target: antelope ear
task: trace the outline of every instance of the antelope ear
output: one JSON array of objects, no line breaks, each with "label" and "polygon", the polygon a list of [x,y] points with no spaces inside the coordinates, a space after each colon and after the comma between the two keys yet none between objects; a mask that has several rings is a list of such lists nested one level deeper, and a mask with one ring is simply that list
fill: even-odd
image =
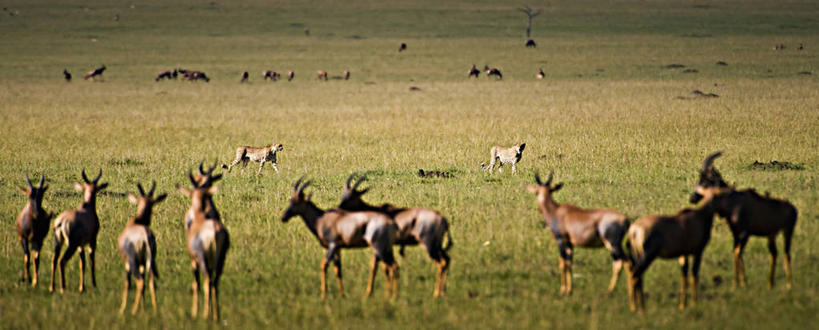
[{"label": "antelope ear", "polygon": [[530,192],[530,193],[537,194],[539,186],[537,185],[527,185],[526,188],[526,190]]},{"label": "antelope ear", "polygon": [[22,194],[27,195],[29,194],[28,190],[23,188],[19,186],[17,186],[17,188]]},{"label": "antelope ear", "polygon": [[41,193],[44,193],[49,187],[48,185],[44,185],[41,189],[40,187]]},{"label": "antelope ear", "polygon": [[551,192],[555,192],[559,190],[563,187],[563,183],[562,182],[557,184],[552,188],[551,189],[550,188]]},{"label": "antelope ear", "polygon": [[97,186],[97,191],[100,191],[108,187],[108,183],[104,183]]},{"label": "antelope ear", "polygon": [[138,198],[134,195],[130,193],[127,196],[128,200],[133,204],[138,204]]},{"label": "antelope ear", "polygon": [[83,190],[83,186],[79,183],[75,182],[74,181],[73,186],[75,189],[76,190],[82,192]]},{"label": "antelope ear", "polygon": [[191,196],[191,192],[188,188],[177,185],[177,189],[182,195],[187,196]]},{"label": "antelope ear", "polygon": [[158,196],[154,199],[154,203],[158,203],[163,201],[167,196],[167,193],[165,193]]}]

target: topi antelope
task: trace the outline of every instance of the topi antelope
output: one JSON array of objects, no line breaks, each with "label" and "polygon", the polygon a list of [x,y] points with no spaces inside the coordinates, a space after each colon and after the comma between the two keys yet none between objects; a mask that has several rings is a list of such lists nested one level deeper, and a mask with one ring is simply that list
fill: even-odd
[{"label": "topi antelope", "polygon": [[346,70],[343,73],[343,79],[345,80],[349,80],[350,76],[350,71]]},{"label": "topi antelope", "polygon": [[343,291],[341,265],[341,249],[370,247],[374,254],[371,264],[369,279],[366,291],[366,297],[371,296],[374,284],[376,270],[379,262],[385,263],[386,295],[392,294],[395,298],[398,294],[398,287],[399,267],[394,257],[393,248],[398,228],[393,220],[381,212],[348,212],[341,210],[320,210],[311,200],[312,194],[305,196],[304,189],[310,185],[311,181],[302,184],[302,177],[296,183],[288,205],[282,216],[282,221],[287,222],[291,217],[300,216],[310,231],[327,251],[321,265],[321,298],[325,299],[327,290],[326,273],[328,263],[332,261],[337,279],[339,295],[344,296]]},{"label": "topi antelope", "polygon": [[494,169],[497,160],[498,164],[498,172],[502,172],[502,166],[505,164],[512,163],[512,173],[516,173],[516,164],[522,159],[522,153],[526,147],[526,143],[519,143],[510,147],[494,146],[490,149],[490,153],[491,159],[489,164],[487,167],[484,162],[480,164],[481,169],[490,172]]},{"label": "topi antelope", "polygon": [[485,71],[488,78],[494,75],[498,81],[502,79],[502,75],[501,71],[497,68],[493,67],[491,68],[487,66],[489,65],[485,65],[484,70]]},{"label": "topi antelope", "polygon": [[401,43],[398,51],[401,52],[407,50],[407,46],[406,43]]},{"label": "topi antelope", "polygon": [[680,301],[679,307],[682,311],[685,307],[688,283],[688,256],[693,255],[691,293],[691,305],[695,305],[697,298],[697,288],[699,281],[699,270],[702,258],[702,254],[711,236],[711,228],[714,216],[714,204],[710,194],[699,209],[685,209],[674,215],[652,215],[639,218],[628,229],[628,240],[626,245],[629,250],[630,257],[626,267],[629,278],[628,282],[630,306],[631,311],[644,311],[643,275],[655,258],[671,259],[677,257],[682,270]]},{"label": "topi antelope", "polygon": [[90,79],[95,82],[97,77],[102,77],[103,73],[106,69],[105,65],[102,65],[102,66],[96,69],[88,71],[84,76],[85,81],[86,80]]},{"label": "topi antelope", "polygon": [[249,161],[259,162],[260,166],[256,175],[259,176],[266,161],[270,161],[274,170],[278,173],[279,171],[277,167],[277,152],[283,151],[283,145],[275,143],[274,144],[263,147],[242,146],[237,148],[234,161],[229,165],[222,164],[222,168],[227,169],[229,173],[234,166],[241,162],[243,163],[242,172],[243,172]]},{"label": "topi antelope", "polygon": [[762,236],[768,238],[768,249],[770,253],[770,273],[768,281],[769,288],[773,288],[777,255],[776,238],[779,232],[783,232],[784,240],[785,259],[784,264],[787,280],[787,288],[791,288],[790,250],[792,238],[797,219],[797,210],[792,204],[786,201],[759,195],[754,189],[738,190],[726,183],[713,165],[713,161],[722,154],[718,152],[707,157],[701,170],[699,183],[690,199],[690,203],[696,203],[705,197],[713,196],[716,213],[725,220],[731,230],[734,239],[733,252],[735,273],[733,283],[734,289],[738,284],[744,287],[746,283],[742,254],[750,236]]},{"label": "topi antelope", "polygon": [[156,78],[155,76],[155,81],[158,82],[163,79],[168,79],[168,80],[177,78],[178,74],[177,70],[166,70],[168,71],[163,71],[157,74]]},{"label": "topi antelope", "polygon": [[190,81],[203,80],[206,82],[210,82],[210,78],[203,72],[199,71],[181,70],[180,68],[179,72],[183,74],[183,79]]},{"label": "topi antelope", "polygon": [[571,204],[557,204],[553,197],[553,193],[561,189],[564,183],[558,183],[552,186],[553,173],[550,173],[545,183],[541,182],[539,175],[535,174],[535,185],[528,185],[526,189],[537,196],[537,205],[544,218],[544,223],[551,231],[556,241],[559,252],[559,266],[561,273],[561,282],[560,291],[561,295],[570,295],[572,291],[572,263],[574,247],[598,248],[605,247],[610,251],[613,260],[612,275],[608,288],[608,292],[612,292],[617,284],[619,274],[626,259],[626,255],[622,248],[621,243],[630,224],[624,215],[614,210],[606,209],[582,209]]},{"label": "topi antelope", "polygon": [[468,73],[468,77],[472,78],[470,77],[474,76],[476,78],[478,78],[480,73],[480,69],[479,71],[474,63],[470,69],[469,69]]},{"label": "topi antelope", "polygon": [[294,71],[288,71],[288,75],[287,73],[288,78],[288,82],[293,80],[295,76],[295,75]]},{"label": "topi antelope", "polygon": [[248,81],[249,77],[249,73],[246,71],[242,74],[241,78],[240,83],[244,83]]},{"label": "topi antelope", "polygon": [[157,311],[155,286],[154,281],[159,278],[158,270],[156,264],[156,243],[154,235],[149,228],[151,221],[152,209],[154,205],[161,202],[166,198],[168,194],[163,194],[153,197],[156,185],[154,181],[147,195],[141,185],[137,184],[140,195],[139,197],[128,193],[128,200],[137,206],[137,215],[128,221],[118,238],[117,244],[120,255],[125,263],[125,278],[122,303],[119,313],[124,313],[127,303],[128,292],[131,284],[131,276],[137,279],[136,294],[131,313],[135,315],[144,294],[144,278],[147,274],[153,310]]},{"label": "topi antelope", "polygon": [[274,82],[280,79],[281,75],[275,71],[267,70],[263,72],[263,78],[265,81],[269,80]]},{"label": "topi antelope", "polygon": [[320,81],[322,79],[326,81],[328,80],[328,75],[326,71],[322,70],[318,70],[317,73],[317,77]]},{"label": "topi antelope", "polygon": [[[50,221],[54,214],[48,213],[43,209],[42,204],[44,194],[48,187],[44,182],[44,174],[42,174],[39,183],[37,187],[33,186],[26,172],[25,178],[27,184],[27,188],[18,187],[18,190],[28,197],[28,201],[26,205],[19,214],[16,221],[16,226],[18,237],[22,247],[24,255],[24,281],[28,282],[31,281],[31,286],[35,288],[38,282],[39,256],[43,241],[48,233]],[[34,270],[32,277],[29,273],[29,265],[32,258],[33,258]]]},{"label": "topi antelope", "polygon": [[211,185],[212,181],[201,185],[190,172],[188,176],[193,187],[189,189],[184,187],[177,187],[180,193],[191,198],[191,208],[195,212],[189,228],[187,229],[186,242],[187,249],[190,256],[194,279],[192,286],[193,298],[191,313],[193,317],[197,317],[198,311],[198,297],[200,277],[200,271],[204,278],[204,298],[203,312],[206,319],[211,315],[214,320],[219,320],[218,295],[218,285],[224,266],[227,252],[230,246],[229,235],[220,220],[209,216],[207,212],[207,200],[218,190],[216,186]]},{"label": "topi antelope", "polygon": [[545,74],[541,67],[536,75],[536,78],[539,79],[543,79],[545,76]]},{"label": "topi antelope", "polygon": [[[395,244],[400,245],[399,253],[403,256],[405,245],[421,245],[438,268],[437,278],[433,292],[433,297],[445,296],[445,285],[446,277],[450,263],[450,258],[447,252],[453,244],[447,219],[435,210],[417,207],[413,208],[399,208],[389,204],[384,204],[380,206],[375,206],[368,204],[362,200],[362,196],[369,191],[369,188],[358,191],[358,187],[367,177],[363,176],[351,185],[352,180],[356,174],[354,173],[347,179],[341,200],[338,208],[349,211],[371,211],[384,213],[394,220],[398,228]],[[443,247],[444,235],[448,241]]]},{"label": "topi antelope", "polygon": [[65,81],[70,83],[72,76],[67,70],[68,69],[64,69],[63,73]]},{"label": "topi antelope", "polygon": [[[84,292],[85,251],[83,247],[88,246],[92,285],[96,288],[95,271],[95,258],[97,238],[100,226],[99,219],[96,212],[96,194],[107,187],[108,183],[99,183],[102,171],[92,180],[88,180],[83,168],[82,173],[83,183],[74,183],[75,189],[83,193],[83,203],[76,209],[62,212],[56,219],[54,223],[54,230],[55,250],[52,258],[50,291],[54,292],[54,280],[58,262],[60,275],[60,293],[64,293],[65,285],[65,265],[75,252],[79,252],[80,260],[80,276],[79,291]],[[62,244],[68,245],[64,254],[60,256]]]}]

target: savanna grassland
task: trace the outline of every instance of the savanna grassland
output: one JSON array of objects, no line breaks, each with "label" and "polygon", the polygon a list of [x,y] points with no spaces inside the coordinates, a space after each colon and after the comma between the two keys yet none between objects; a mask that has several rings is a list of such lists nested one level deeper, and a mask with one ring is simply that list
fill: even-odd
[{"label": "savanna grassland", "polygon": [[[0,328],[182,328],[209,325],[206,321],[190,319],[190,262],[185,250],[182,218],[191,200],[176,192],[175,185],[187,185],[186,173],[203,161],[229,162],[237,145],[284,144],[277,175],[268,167],[256,178],[256,166],[226,174],[214,199],[233,240],[221,286],[222,325],[237,328],[713,328],[806,328],[815,326],[819,295],[819,190],[819,5],[814,1],[557,1],[528,3],[546,11],[533,21],[537,49],[524,48],[525,16],[514,8],[520,4],[490,1],[11,1],[0,15],[0,309]],[[673,213],[687,205],[705,155],[718,149],[726,154],[715,163],[727,181],[789,200],[800,210],[793,247],[794,289],[785,289],[780,257],[776,288],[767,290],[768,253],[764,239],[752,238],[744,255],[750,286],[732,292],[731,234],[722,220],[716,220],[702,266],[699,305],[678,312],[679,269],[676,261],[656,261],[646,274],[647,314],[629,313],[624,277],[612,296],[604,292],[610,276],[610,256],[605,250],[575,250],[574,295],[560,298],[556,246],[525,186],[533,182],[533,173],[555,171],[556,180],[566,183],[555,199],[586,207],[613,207],[633,218],[646,214]],[[400,297],[392,301],[383,298],[384,277],[379,273],[375,296],[363,300],[370,251],[343,251],[346,298],[337,298],[333,284],[327,301],[319,300],[319,264],[324,252],[299,219],[284,224],[280,220],[294,182],[304,174],[316,180],[312,189],[317,204],[328,209],[337,203],[345,177],[356,170],[369,172],[367,202],[434,207],[450,219],[454,243],[447,298],[432,300],[435,269],[422,250],[410,247],[401,259]],[[55,213],[78,206],[82,198],[72,187],[83,167],[111,185],[96,201],[102,225],[97,252],[97,288],[78,294],[77,255],[67,266],[68,291],[62,295],[47,292],[54,237],[49,233],[42,253],[40,286],[32,290],[21,281],[23,261],[13,222],[26,201],[15,187],[25,185],[24,173],[47,176],[46,209]],[[118,317],[124,268],[114,244],[117,236],[136,209],[124,196],[153,180],[171,196],[155,208],[152,228],[159,244],[159,314]],[[517,173],[488,174],[479,170],[493,144],[528,143]],[[177,67],[205,71],[212,82],[153,81],[157,72]],[[470,64],[498,66],[504,80],[466,78]],[[749,164],[774,160],[797,164],[800,170],[755,170]],[[262,82],[262,70],[296,71],[295,81]],[[82,81],[83,72],[105,63],[103,82]],[[351,80],[316,81],[314,71],[326,70],[334,77],[350,69]],[[455,178],[420,179],[417,169],[449,171]],[[242,71],[251,72],[251,83],[238,84]],[[694,90],[718,94],[718,98],[695,97]],[[62,80],[63,68],[75,75],[71,83]],[[539,67],[547,73],[543,81],[533,78]],[[403,41],[409,50],[396,51]]]}]

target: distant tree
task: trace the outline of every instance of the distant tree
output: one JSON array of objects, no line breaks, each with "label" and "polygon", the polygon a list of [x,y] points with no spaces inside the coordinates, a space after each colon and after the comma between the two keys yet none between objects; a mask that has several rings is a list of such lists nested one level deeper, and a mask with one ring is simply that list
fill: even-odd
[{"label": "distant tree", "polygon": [[527,5],[520,8],[518,8],[518,10],[526,14],[528,19],[528,24],[526,30],[526,38],[530,38],[530,34],[532,25],[532,19],[542,13],[541,12],[540,10],[534,11]]}]

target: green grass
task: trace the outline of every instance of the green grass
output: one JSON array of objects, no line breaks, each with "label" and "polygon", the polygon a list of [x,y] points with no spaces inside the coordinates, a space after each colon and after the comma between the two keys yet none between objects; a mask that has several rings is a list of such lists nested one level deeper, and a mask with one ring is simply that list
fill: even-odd
[{"label": "green grass", "polygon": [[[233,241],[221,287],[222,324],[232,327],[335,328],[605,328],[663,327],[684,328],[810,328],[819,309],[819,244],[812,238],[818,233],[819,105],[818,85],[819,6],[811,2],[555,1],[535,20],[533,33],[538,49],[524,49],[525,16],[504,2],[378,2],[166,2],[99,1],[95,2],[13,1],[2,4],[20,15],[0,14],[0,168],[0,217],[7,220],[0,230],[0,328],[178,328],[208,324],[189,320],[191,278],[182,222],[189,200],[174,191],[175,184],[187,184],[186,173],[203,160],[229,162],[237,145],[283,143],[278,176],[268,167],[261,177],[254,177],[255,167],[225,175],[215,199]],[[606,251],[577,249],[573,297],[558,297],[557,249],[525,187],[537,172],[553,171],[565,185],[555,199],[585,207],[612,207],[632,216],[674,212],[686,206],[704,156],[718,149],[726,154],[715,163],[728,181],[790,200],[800,210],[794,241],[794,290],[785,290],[781,260],[775,290],[766,289],[768,255],[764,239],[753,238],[744,254],[750,287],[732,292],[731,235],[721,220],[716,221],[702,267],[701,301],[696,307],[677,312],[679,271],[676,261],[658,261],[646,272],[647,312],[643,317],[629,314],[623,278],[613,296],[604,293],[610,274],[610,260]],[[324,252],[299,220],[284,224],[279,220],[294,182],[303,174],[315,179],[315,199],[322,208],[336,204],[345,178],[353,171],[370,171],[368,202],[433,207],[449,217],[455,243],[446,299],[431,300],[435,269],[421,250],[411,247],[401,263],[400,297],[393,302],[382,298],[383,278],[379,273],[376,296],[362,300],[370,251],[343,251],[347,297],[319,300],[319,264]],[[71,187],[83,167],[95,173],[99,167],[110,187],[97,201],[102,225],[98,246],[98,288],[77,294],[77,256],[66,270],[70,290],[63,296],[47,293],[53,237],[46,239],[38,289],[27,289],[20,281],[23,260],[12,222],[26,201],[14,188],[24,184],[23,173],[47,175],[46,210],[57,212],[76,207],[82,198]],[[117,317],[124,269],[115,248],[115,239],[135,210],[122,195],[153,180],[171,197],[155,208],[153,227],[159,246],[159,315]],[[492,144],[528,143],[517,175],[480,172]],[[153,82],[156,72],[179,66],[204,71],[214,79],[209,83]],[[505,80],[466,79],[466,71],[473,64],[499,66]],[[801,171],[761,171],[748,168],[755,161],[786,161],[803,166]],[[297,72],[294,82],[262,83],[261,72],[266,69]],[[351,81],[317,82],[313,72],[321,68],[335,75],[350,69]],[[102,83],[82,82],[82,73],[103,63],[109,68]],[[413,174],[419,169],[452,171],[454,179],[419,179]],[[683,100],[695,89],[719,94],[720,98]],[[664,67],[675,62],[700,71],[693,75]],[[64,83],[60,73],[64,67],[74,74],[74,82]],[[251,72],[251,84],[237,84],[242,71]],[[533,79],[539,67],[548,73],[544,81]],[[789,45],[785,51],[771,50],[778,42]],[[407,52],[396,52],[401,41],[409,45]]]}]

